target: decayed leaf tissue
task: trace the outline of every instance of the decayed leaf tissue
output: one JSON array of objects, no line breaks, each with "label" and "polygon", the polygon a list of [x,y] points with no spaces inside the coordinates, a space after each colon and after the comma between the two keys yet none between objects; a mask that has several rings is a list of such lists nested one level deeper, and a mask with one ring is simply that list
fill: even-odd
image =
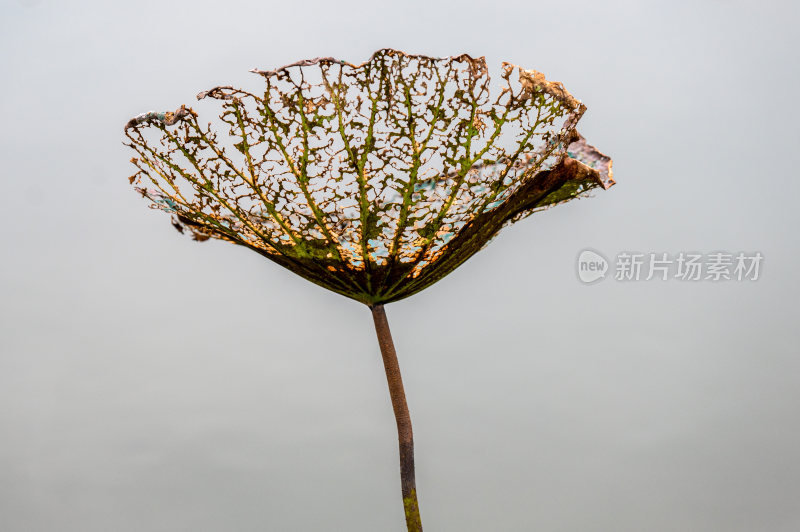
[{"label": "decayed leaf tissue", "polygon": [[611,160],[586,143],[574,128],[586,108],[558,83],[545,81],[543,74],[504,63],[501,89],[492,95],[485,59],[466,56],[439,58],[409,55],[393,50],[381,50],[361,66],[325,57],[301,62],[271,71],[256,71],[265,81],[263,93],[255,94],[230,87],[215,87],[196,96],[219,101],[223,128],[215,130],[187,106],[172,112],[142,114],[128,122],[125,133],[137,155],[132,161],[140,169],[130,180],[158,208],[174,214],[175,223],[197,239],[218,238],[246,246],[319,285],[367,304],[387,303],[412,295],[442,278],[486,244],[505,225],[536,211],[577,197],[594,188],[612,186]]}]

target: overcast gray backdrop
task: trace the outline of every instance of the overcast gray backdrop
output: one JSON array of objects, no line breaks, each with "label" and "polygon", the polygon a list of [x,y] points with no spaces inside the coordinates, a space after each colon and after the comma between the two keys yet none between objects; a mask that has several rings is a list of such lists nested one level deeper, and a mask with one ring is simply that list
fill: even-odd
[{"label": "overcast gray backdrop", "polygon": [[[396,2],[115,2],[3,0],[0,9],[0,273],[0,531],[9,532],[404,531],[399,492],[396,433],[369,309],[306,282],[250,251],[220,242],[197,244],[173,231],[165,214],[150,210],[128,184],[131,152],[122,146],[122,125],[136,113],[193,103],[195,94],[214,85],[256,83],[250,68],[270,69],[300,59],[329,54],[359,63],[384,46],[433,55],[485,54],[494,74],[503,60],[545,72],[589,106],[579,128],[593,144],[614,157],[617,187],[540,214],[505,230],[491,245],[435,287],[387,308],[403,369],[416,436],[418,483],[423,520],[428,531],[793,532],[800,530],[800,404],[798,241],[798,12],[797,3],[699,2]],[[758,282],[577,282],[574,261],[585,246],[604,252],[760,251],[765,258]]]}]

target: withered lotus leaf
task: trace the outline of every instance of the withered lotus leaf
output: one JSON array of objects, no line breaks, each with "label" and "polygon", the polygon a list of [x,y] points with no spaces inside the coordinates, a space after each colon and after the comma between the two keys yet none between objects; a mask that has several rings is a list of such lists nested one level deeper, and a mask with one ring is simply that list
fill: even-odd
[{"label": "withered lotus leaf", "polygon": [[149,112],[130,119],[125,129],[138,171],[130,179],[154,207],[173,214],[173,224],[199,241],[217,237],[249,248],[319,285],[372,306],[405,298],[435,283],[481,249],[504,226],[539,210],[612,185],[611,160],[588,145],[575,129],[586,107],[568,93],[560,83],[547,81],[542,73],[503,63],[500,83],[493,87],[484,58],[466,56],[433,58],[384,49],[360,66],[331,58],[306,60],[271,71],[253,70],[264,78],[263,92],[257,94],[225,85],[199,93],[197,99],[214,99],[221,109],[216,126],[203,122],[193,109],[183,106],[174,112]]}]

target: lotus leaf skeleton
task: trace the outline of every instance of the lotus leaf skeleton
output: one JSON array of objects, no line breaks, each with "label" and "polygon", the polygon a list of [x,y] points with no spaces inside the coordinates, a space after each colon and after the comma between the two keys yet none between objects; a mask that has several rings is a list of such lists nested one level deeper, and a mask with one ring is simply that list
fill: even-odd
[{"label": "lotus leaf skeleton", "polygon": [[611,159],[594,149],[575,129],[586,108],[557,82],[547,81],[542,73],[503,63],[498,87],[492,87],[485,60],[464,55],[436,58],[383,49],[360,66],[328,57],[306,60],[271,71],[254,70],[264,81],[263,92],[254,93],[224,85],[197,94],[197,99],[213,99],[221,109],[217,123],[201,123],[198,113],[185,105],[173,112],[148,112],[131,119],[124,129],[137,171],[129,180],[154,208],[171,213],[174,227],[200,241],[216,238],[247,247],[316,284],[370,307],[386,372],[399,437],[402,498],[408,531],[422,531],[415,481],[413,437],[408,407],[384,305],[410,296],[434,284],[485,246],[503,227],[541,210],[613,185]]}]

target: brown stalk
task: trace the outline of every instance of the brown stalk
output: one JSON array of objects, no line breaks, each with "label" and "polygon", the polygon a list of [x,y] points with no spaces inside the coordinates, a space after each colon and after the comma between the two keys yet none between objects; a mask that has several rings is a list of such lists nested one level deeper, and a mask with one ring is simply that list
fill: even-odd
[{"label": "brown stalk", "polygon": [[384,307],[381,303],[370,307],[371,309],[383,361],[398,432],[402,496],[407,527],[408,532],[422,532],[422,526],[416,490],[414,460],[413,434],[410,416],[397,357]]}]

